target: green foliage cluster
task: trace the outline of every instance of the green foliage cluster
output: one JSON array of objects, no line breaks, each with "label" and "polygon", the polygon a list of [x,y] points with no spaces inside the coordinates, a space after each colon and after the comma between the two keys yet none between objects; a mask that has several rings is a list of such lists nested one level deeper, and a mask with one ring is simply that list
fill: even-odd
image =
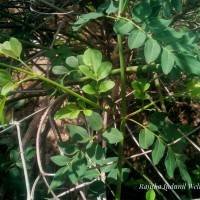
[{"label": "green foliage cluster", "polygon": [[[36,73],[32,67],[25,62],[26,53],[23,49],[23,40],[19,40],[14,37],[0,43],[0,54],[6,57],[6,62],[0,62],[0,85],[1,89],[0,100],[0,120],[3,129],[9,125],[5,112],[9,96],[27,81],[39,80],[52,99],[63,94],[68,94],[67,100],[62,108],[57,108],[54,115],[54,120],[68,120],[66,126],[69,136],[67,141],[56,141],[61,154],[50,157],[52,169],[55,173],[48,188],[48,193],[64,187],[68,184],[73,187],[83,183],[89,183],[85,192],[86,199],[92,199],[112,195],[113,199],[120,200],[123,195],[122,184],[135,190],[139,183],[140,179],[132,181],[133,173],[139,173],[145,182],[154,185],[157,181],[145,174],[126,158],[125,151],[127,140],[131,136],[142,151],[150,150],[151,162],[155,169],[162,168],[162,180],[179,184],[184,182],[190,185],[197,182],[199,178],[199,168],[191,170],[187,166],[188,157],[186,152],[187,134],[192,131],[192,127],[185,126],[180,123],[170,121],[170,114],[164,109],[167,102],[170,106],[174,99],[185,98],[199,101],[200,54],[198,29],[187,28],[188,16],[184,25],[177,21],[191,10],[195,11],[192,17],[199,20],[199,6],[197,1],[191,0],[185,2],[181,0],[147,0],[134,2],[127,0],[112,1],[108,0],[95,7],[99,3],[92,1],[81,1],[72,5],[78,8],[79,3],[85,3],[85,13],[81,14],[78,20],[74,21],[69,36],[71,44],[81,46],[80,41],[84,44],[84,50],[70,48],[65,45],[62,39],[55,40],[55,48],[48,48],[29,43],[32,47],[46,50],[45,54],[51,61],[50,75],[44,76]],[[103,52],[101,44],[95,45],[85,40],[84,35],[91,33],[90,24],[99,28],[104,22],[108,27],[104,32],[108,32],[106,44],[111,34],[115,42],[113,51],[117,50],[117,60],[105,61],[112,57],[110,52],[111,44],[107,45]],[[19,169],[23,168],[19,153],[13,146],[9,153],[5,155],[0,151],[0,173],[9,173],[10,177],[17,178],[21,176]],[[172,78],[178,79],[184,78],[184,86],[177,90],[175,88],[172,93],[162,91],[163,86],[159,85],[154,88],[153,81],[159,84],[159,75],[168,81]],[[156,189],[148,189],[145,196],[147,200],[166,199],[163,191]],[[35,155],[34,148],[28,146],[24,151],[27,168],[31,170],[29,162]],[[12,72],[19,72],[28,76],[17,81]],[[129,53],[133,53],[138,57],[127,60],[125,54],[127,48]],[[130,107],[127,93],[131,94],[131,101],[134,101],[135,108]],[[138,130],[134,133],[128,127],[129,123]],[[7,150],[10,146],[0,138],[0,145],[6,145]],[[138,116],[143,114],[146,115],[144,124]],[[54,4],[42,2],[54,9],[58,2]],[[173,191],[177,199],[184,198],[185,193],[180,197]],[[117,95],[120,104],[112,97]],[[12,66],[19,63],[25,67]],[[14,64],[6,63],[10,58]],[[90,34],[95,39],[98,34]],[[145,65],[147,74],[142,70]],[[112,95],[118,88],[117,94]],[[191,190],[188,197],[192,197]],[[4,180],[10,178],[6,175]],[[161,109],[156,108],[161,104]],[[133,69],[132,64],[137,65]],[[118,75],[120,79],[113,77]],[[108,26],[112,27],[109,31]],[[143,165],[142,161],[139,165]]]}]

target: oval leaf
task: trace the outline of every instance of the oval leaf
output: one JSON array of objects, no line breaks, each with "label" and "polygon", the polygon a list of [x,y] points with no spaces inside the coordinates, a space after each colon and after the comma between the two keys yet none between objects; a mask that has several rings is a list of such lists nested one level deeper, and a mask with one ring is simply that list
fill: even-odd
[{"label": "oval leaf", "polygon": [[155,165],[159,163],[160,159],[163,157],[165,150],[165,145],[159,140],[157,140],[155,144],[155,146],[152,152],[153,163],[155,164]]},{"label": "oval leaf", "polygon": [[86,119],[88,123],[90,128],[93,130],[100,130],[102,128],[103,120],[100,114],[95,112],[92,112],[92,114],[88,116],[86,116]]},{"label": "oval leaf", "polygon": [[115,82],[110,80],[106,81],[105,81],[100,84],[99,89],[99,93],[103,93],[108,91],[114,87],[115,86]]},{"label": "oval leaf", "polygon": [[69,131],[70,135],[75,142],[81,143],[85,143],[89,141],[90,139],[89,135],[85,129],[79,126],[73,125],[69,125],[71,124],[67,125],[67,127]]},{"label": "oval leaf", "polygon": [[155,200],[156,195],[153,189],[149,189],[146,194],[146,200]]},{"label": "oval leaf", "polygon": [[174,175],[174,171],[176,167],[176,162],[174,154],[171,150],[168,150],[167,156],[165,160],[165,165],[167,172],[168,176],[169,175],[172,179]]},{"label": "oval leaf", "polygon": [[161,66],[164,74],[168,74],[172,69],[174,65],[174,60],[175,62],[174,56],[169,50],[165,49],[164,48],[161,56]]},{"label": "oval leaf", "polygon": [[83,59],[83,61],[85,65],[91,67],[95,73],[96,73],[96,72],[102,61],[102,54],[99,50],[91,49],[90,48],[88,49],[84,52]]},{"label": "oval leaf", "polygon": [[123,35],[128,33],[132,30],[133,30],[134,27],[133,24],[126,20],[122,19],[121,19],[117,21],[114,26],[114,29],[117,34]]},{"label": "oval leaf", "polygon": [[131,32],[128,38],[128,45],[130,49],[137,48],[141,47],[144,43],[146,39],[146,37],[145,33],[144,33],[140,30],[135,30]]},{"label": "oval leaf", "polygon": [[94,74],[88,66],[84,65],[80,65],[79,68],[82,73],[88,78],[90,78],[96,80],[96,78]]},{"label": "oval leaf", "polygon": [[158,57],[161,51],[161,49],[160,45],[157,43],[158,42],[152,39],[150,39],[145,43],[144,52],[144,53],[146,61],[148,64],[156,60]]},{"label": "oval leaf", "polygon": [[69,67],[73,68],[77,68],[79,64],[78,60],[75,56],[71,56],[66,59],[66,63]]},{"label": "oval leaf", "polygon": [[51,157],[51,159],[56,165],[61,166],[67,165],[68,161],[69,163],[71,159],[65,156],[55,156]]},{"label": "oval leaf", "polygon": [[109,62],[102,62],[97,71],[98,81],[107,77],[110,73],[112,68],[112,64]]},{"label": "oval leaf", "polygon": [[111,144],[115,144],[123,140],[123,136],[122,131],[121,133],[118,129],[112,128],[107,130],[102,134],[104,140],[109,143]]},{"label": "oval leaf", "polygon": [[153,144],[155,137],[153,132],[152,132],[148,129],[142,129],[139,134],[139,142],[141,146],[143,149],[147,149]]},{"label": "oval leaf", "polygon": [[54,66],[52,69],[53,74],[60,75],[67,74],[69,71],[66,67],[62,66]]}]

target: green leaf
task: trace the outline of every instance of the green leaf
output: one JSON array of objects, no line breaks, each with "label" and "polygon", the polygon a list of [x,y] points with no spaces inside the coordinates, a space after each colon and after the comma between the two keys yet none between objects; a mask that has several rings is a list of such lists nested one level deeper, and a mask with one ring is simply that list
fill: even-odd
[{"label": "green leaf", "polygon": [[163,51],[161,57],[161,66],[164,73],[164,74],[168,74],[172,69],[174,65],[175,59],[174,60],[174,55],[168,50],[164,48],[163,47]]},{"label": "green leaf", "polygon": [[97,92],[97,90],[93,84],[86,84],[88,85],[84,85],[82,88],[83,91],[88,94],[96,94]]},{"label": "green leaf", "polygon": [[146,200],[155,200],[156,195],[153,189],[149,189],[146,193]]},{"label": "green leaf", "polygon": [[168,176],[169,175],[172,179],[174,175],[174,171],[176,167],[176,162],[175,157],[173,152],[169,149],[167,155],[165,159],[165,165],[167,172]]},{"label": "green leaf", "polygon": [[0,121],[3,127],[5,124],[5,116],[4,109],[6,100],[6,96],[4,97],[3,98],[0,102]]},{"label": "green leaf", "polygon": [[48,191],[50,191],[62,185],[66,180],[66,174],[67,168],[66,166],[61,168],[56,172],[55,176],[54,176]]},{"label": "green leaf", "polygon": [[168,28],[168,27],[172,21],[170,18],[170,20],[166,20],[162,18],[150,18],[145,22],[153,33],[154,31],[156,35],[157,34],[159,33],[157,32],[163,31]]},{"label": "green leaf", "polygon": [[183,180],[189,184],[192,184],[192,181],[190,176],[187,170],[187,168],[185,164],[179,161],[177,163],[180,173],[181,176]]},{"label": "green leaf", "polygon": [[[108,174],[107,178],[109,183],[116,184],[116,182],[118,174],[118,169],[114,169]],[[130,171],[130,168],[122,168],[122,181],[125,181],[127,178]]]},{"label": "green leaf", "polygon": [[94,111],[87,109],[83,110],[82,110],[85,116],[89,116],[93,114],[91,113]]},{"label": "green leaf", "polygon": [[110,3],[107,9],[106,8],[106,12],[109,16],[109,14],[114,13],[118,10],[118,2],[114,1],[110,1]]},{"label": "green leaf", "polygon": [[13,53],[19,58],[20,58],[20,55],[22,51],[22,46],[20,42],[15,38],[11,37],[10,40],[10,47]]},{"label": "green leaf", "polygon": [[70,163],[71,159],[65,156],[54,156],[52,157],[51,158],[51,159],[56,165],[61,166],[66,166],[69,161]]},{"label": "green leaf", "polygon": [[2,87],[1,91],[1,95],[5,96],[10,92],[14,90],[17,86],[17,84],[14,84],[11,82],[7,84]]},{"label": "green leaf", "polygon": [[91,49],[90,48],[88,49],[84,52],[83,59],[83,61],[86,66],[91,67],[92,70],[96,73],[102,61],[102,54],[99,50]]},{"label": "green leaf", "polygon": [[10,75],[7,71],[0,69],[0,87],[1,87],[9,83],[12,83],[12,79]]},{"label": "green leaf", "polygon": [[77,118],[80,112],[80,110],[71,110],[67,108],[62,108],[56,112],[54,116],[54,118],[55,120],[67,118],[73,119]]},{"label": "green leaf", "polygon": [[69,131],[70,135],[75,142],[82,143],[87,143],[90,139],[89,135],[85,129],[79,126],[73,125],[69,125],[71,124],[67,125],[67,127]]},{"label": "green leaf", "polygon": [[154,146],[152,153],[153,162],[155,165],[159,163],[160,160],[163,156],[165,151],[165,145],[158,139],[155,144],[155,148]]},{"label": "green leaf", "polygon": [[171,2],[171,6],[174,7],[177,12],[181,12],[183,8],[183,4],[182,0],[172,0]]},{"label": "green leaf", "polygon": [[89,185],[87,192],[88,198],[94,198],[99,197],[104,194],[105,194],[106,190],[105,183],[102,181],[98,180]]},{"label": "green leaf", "polygon": [[132,31],[134,27],[133,24],[128,21],[124,19],[120,19],[115,23],[114,28],[115,32],[118,34],[122,35],[127,34],[131,31]]},{"label": "green leaf", "polygon": [[62,66],[54,66],[52,69],[53,74],[59,75],[68,74],[69,72],[69,71],[66,67]]},{"label": "green leaf", "polygon": [[92,130],[96,130],[96,131],[101,129],[102,128],[103,120],[100,114],[96,112],[93,111],[91,115],[87,116],[86,117],[87,123],[88,121],[89,126]]},{"label": "green leaf", "polygon": [[93,72],[88,66],[84,65],[80,65],[79,68],[80,71],[88,78],[90,78],[96,80],[96,77]]},{"label": "green leaf", "polygon": [[[133,15],[137,17],[138,18],[143,21],[143,20],[147,18],[151,15],[152,11],[152,9],[149,3],[147,2],[143,2],[145,1],[138,3],[133,9],[132,11]],[[137,21],[140,22],[141,22],[141,21]]]},{"label": "green leaf", "polygon": [[161,47],[160,46],[157,42],[156,40],[150,39],[145,43],[144,52],[144,53],[146,61],[148,64],[156,60],[158,57],[161,51]]},{"label": "green leaf", "polygon": [[84,175],[86,170],[87,170],[87,158],[86,160],[84,153],[82,152],[77,153],[75,156],[74,155],[71,165],[72,163],[72,167],[73,171],[75,171],[78,176],[79,177],[80,177]]},{"label": "green leaf", "polygon": [[139,142],[141,146],[143,149],[147,149],[153,144],[155,137],[153,132],[148,129],[142,129],[139,134]]},{"label": "green leaf", "polygon": [[61,142],[57,142],[58,145],[61,150],[65,155],[69,155],[69,156],[73,155],[79,151],[79,150],[75,144],[68,140],[69,141]]},{"label": "green leaf", "polygon": [[90,20],[92,19],[96,19],[100,17],[101,17],[105,16],[101,13],[93,12],[91,12],[87,14],[82,14],[78,21],[75,22],[72,27],[73,31],[77,31],[79,29]]},{"label": "green leaf", "polygon": [[72,165],[68,165],[67,170],[66,172],[67,176],[71,182],[73,184],[77,184],[79,180],[79,177],[75,170],[74,170]]},{"label": "green leaf", "polygon": [[71,57],[67,57],[66,62],[67,65],[72,68],[78,68],[79,63],[78,59],[74,56],[69,56]]},{"label": "green leaf", "polygon": [[90,169],[86,171],[82,179],[84,180],[82,181],[91,181],[97,178],[101,175],[99,171],[96,169]]},{"label": "green leaf", "polygon": [[94,142],[90,142],[86,147],[86,152],[88,156],[95,164],[100,164],[100,166],[105,158],[105,149],[101,147],[98,143]]},{"label": "green leaf", "polygon": [[181,55],[176,55],[175,60],[175,61],[179,68],[183,69],[182,70],[187,72],[190,73],[197,75],[200,75],[200,62],[194,57],[189,55],[179,54]]},{"label": "green leaf", "polygon": [[128,37],[128,45],[130,49],[138,48],[142,46],[144,43],[146,39],[146,37],[145,33],[140,30],[136,30],[132,31]]},{"label": "green leaf", "polygon": [[115,86],[115,82],[110,80],[105,81],[101,82],[100,86],[99,87],[99,93],[103,93],[109,91],[110,90]]},{"label": "green leaf", "polygon": [[113,128],[110,128],[106,130],[102,135],[104,140],[110,144],[114,144],[118,143],[123,140],[123,133],[121,132],[117,129]]},{"label": "green leaf", "polygon": [[98,81],[103,79],[107,77],[110,73],[112,69],[112,64],[109,62],[102,62],[99,67],[96,73],[97,73]]},{"label": "green leaf", "polygon": [[9,175],[13,178],[15,178],[15,179],[20,177],[20,172],[18,168],[16,167],[12,167],[14,168],[11,168],[7,171],[9,171]]},{"label": "green leaf", "polygon": [[117,164],[117,162],[118,158],[116,157],[112,157],[108,158],[104,160],[103,161],[102,165],[104,166],[102,167],[100,167],[101,173],[105,173],[110,172],[116,168]]},{"label": "green leaf", "polygon": [[15,163],[20,159],[19,152],[18,152],[14,150],[13,149],[10,153],[10,158],[11,162]]}]

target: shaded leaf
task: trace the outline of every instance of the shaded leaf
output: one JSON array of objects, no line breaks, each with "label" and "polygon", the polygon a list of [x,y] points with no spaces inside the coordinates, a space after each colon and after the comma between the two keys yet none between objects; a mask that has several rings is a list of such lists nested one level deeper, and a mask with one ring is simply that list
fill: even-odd
[{"label": "shaded leaf", "polygon": [[179,161],[177,163],[180,173],[181,176],[184,181],[188,183],[186,184],[192,184],[192,181],[190,176],[187,170],[187,168],[185,164]]},{"label": "shaded leaf", "polygon": [[81,143],[85,143],[89,141],[90,139],[88,132],[83,128],[79,126],[73,125],[68,124],[67,127],[69,131],[70,135],[75,142]]},{"label": "shaded leaf", "polygon": [[155,165],[159,163],[160,160],[163,156],[165,151],[165,145],[158,139],[155,144],[155,148],[154,146],[152,153],[153,162]]},{"label": "shaded leaf", "polygon": [[54,66],[52,69],[53,74],[59,75],[68,74],[69,72],[69,71],[66,67],[62,66]]},{"label": "shaded leaf", "polygon": [[0,69],[0,87],[1,87],[9,83],[12,83],[12,79],[10,75],[7,71]]},{"label": "shaded leaf", "polygon": [[87,192],[88,197],[90,198],[94,198],[99,197],[104,194],[105,194],[106,190],[105,183],[102,181],[98,180],[89,185]]},{"label": "shaded leaf", "polygon": [[88,123],[90,128],[93,130],[100,130],[102,128],[103,120],[100,114],[96,112],[93,111],[91,115],[86,116],[86,119]]},{"label": "shaded leaf", "polygon": [[75,144],[68,140],[69,141],[61,142],[57,142],[58,145],[61,150],[65,155],[69,155],[69,156],[74,154],[78,152],[79,150]]},{"label": "shaded leaf", "polygon": [[95,164],[100,164],[100,166],[105,158],[105,149],[101,147],[98,143],[94,142],[90,142],[86,147],[86,152],[89,157]]},{"label": "shaded leaf", "polygon": [[123,136],[122,131],[121,133],[118,129],[112,128],[108,129],[102,134],[103,139],[107,142],[111,144],[115,144],[123,140]]},{"label": "shaded leaf", "polygon": [[74,56],[69,56],[71,57],[67,57],[66,62],[67,65],[72,68],[77,68],[79,64],[78,59]]},{"label": "shaded leaf", "polygon": [[187,72],[190,73],[197,75],[200,75],[200,62],[194,57],[189,55],[179,54],[181,55],[176,55],[175,60],[175,61],[179,68],[183,69],[182,70]]},{"label": "shaded leaf", "polygon": [[97,178],[101,175],[99,171],[96,169],[90,169],[86,171],[82,179],[85,181],[91,181]]},{"label": "shaded leaf", "polygon": [[167,155],[165,159],[165,165],[167,172],[168,176],[169,175],[172,179],[174,175],[174,171],[176,167],[176,162],[175,157],[173,152],[169,149]]}]

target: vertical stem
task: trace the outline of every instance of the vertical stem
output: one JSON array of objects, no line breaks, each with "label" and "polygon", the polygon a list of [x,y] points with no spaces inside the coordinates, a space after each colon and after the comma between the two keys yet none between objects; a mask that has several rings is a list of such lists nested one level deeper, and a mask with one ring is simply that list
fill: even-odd
[{"label": "vertical stem", "polygon": [[[127,114],[126,101],[126,87],[125,68],[124,57],[123,52],[122,37],[121,35],[117,35],[118,48],[119,52],[120,68],[121,87],[121,96],[122,100],[121,113],[121,119],[120,130],[125,136],[125,118]],[[118,154],[119,152],[117,167],[117,179],[116,196],[116,200],[120,200],[121,198],[121,193],[122,175],[122,165],[124,150],[124,136],[123,139],[119,144],[119,145]],[[119,3],[119,7],[118,16],[119,18],[123,10],[124,0],[120,0]]]}]

